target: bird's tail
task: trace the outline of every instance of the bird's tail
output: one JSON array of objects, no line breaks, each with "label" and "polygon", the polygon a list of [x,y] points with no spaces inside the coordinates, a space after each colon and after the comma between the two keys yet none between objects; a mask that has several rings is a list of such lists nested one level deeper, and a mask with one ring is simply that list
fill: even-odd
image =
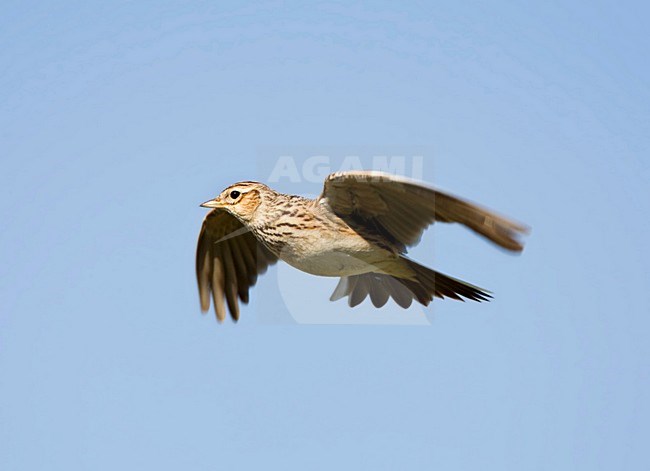
[{"label": "bird's tail", "polygon": [[407,279],[386,274],[376,273],[370,273],[346,277],[342,277],[330,300],[335,301],[347,296],[349,305],[354,307],[363,302],[369,295],[374,306],[378,308],[383,307],[391,297],[399,306],[406,309],[411,306],[413,299],[427,307],[434,297],[443,298],[447,297],[459,300],[489,301],[491,297],[489,292],[473,285],[437,272],[421,265],[405,257],[401,258],[414,273],[414,279]]}]

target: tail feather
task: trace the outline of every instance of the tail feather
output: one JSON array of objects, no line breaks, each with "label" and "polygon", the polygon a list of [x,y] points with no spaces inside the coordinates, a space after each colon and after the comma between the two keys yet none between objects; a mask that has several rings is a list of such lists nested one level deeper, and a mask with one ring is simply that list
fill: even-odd
[{"label": "tail feather", "polygon": [[390,290],[382,278],[379,282],[373,283],[369,281],[367,284],[369,285],[369,292],[371,300],[373,304],[376,308],[380,308],[384,306],[388,301],[390,297]]},{"label": "tail feather", "polygon": [[363,302],[369,293],[368,285],[370,280],[365,277],[360,277],[358,278],[352,278],[351,281],[352,290],[349,297],[349,303],[350,307],[355,307]]},{"label": "tail feather", "polygon": [[413,300],[417,300],[421,305],[428,306],[434,297],[443,298],[450,298],[463,301],[468,299],[480,302],[490,300],[491,296],[489,292],[478,287],[427,268],[403,256],[403,259],[415,274],[415,280],[396,277],[391,275],[376,273],[370,273],[346,277],[342,277],[330,300],[335,301],[347,296],[350,307],[354,307],[361,304],[369,295],[374,306],[378,308],[383,307],[391,297],[400,306],[405,309],[411,306]]},{"label": "tail feather", "polygon": [[401,308],[408,309],[412,305],[413,297],[413,293],[405,286],[394,278],[386,275],[383,281],[389,290],[390,296]]}]

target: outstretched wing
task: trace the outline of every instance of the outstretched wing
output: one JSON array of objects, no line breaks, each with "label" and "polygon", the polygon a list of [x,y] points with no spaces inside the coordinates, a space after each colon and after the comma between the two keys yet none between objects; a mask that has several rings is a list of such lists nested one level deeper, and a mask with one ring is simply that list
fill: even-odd
[{"label": "outstretched wing", "polygon": [[226,316],[225,301],[231,316],[235,321],[239,319],[239,300],[247,304],[249,300],[249,288],[255,285],[258,275],[264,273],[268,267],[276,262],[277,258],[262,245],[234,216],[222,209],[214,209],[208,213],[203,223],[199,236],[196,257],[196,271],[202,312],[208,312],[211,294],[218,321],[223,321]]},{"label": "outstretched wing", "polygon": [[362,224],[371,230],[379,232],[393,242],[397,248],[404,252],[408,246],[416,245],[427,227],[436,221],[462,224],[502,247],[509,250],[518,252],[524,249],[519,237],[528,232],[528,228],[524,225],[513,222],[484,208],[421,184],[415,181],[381,172],[363,171],[333,173],[326,179],[323,192],[317,200],[319,204],[327,205],[336,214],[347,222],[354,224]]}]

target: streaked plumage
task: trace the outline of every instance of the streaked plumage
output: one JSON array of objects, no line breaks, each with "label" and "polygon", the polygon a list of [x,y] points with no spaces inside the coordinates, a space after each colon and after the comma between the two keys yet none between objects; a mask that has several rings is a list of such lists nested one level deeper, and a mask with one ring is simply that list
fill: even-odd
[{"label": "streaked plumage", "polygon": [[519,252],[524,248],[518,238],[527,231],[527,227],[504,218],[490,211],[414,181],[379,172],[343,172],[330,175],[326,180],[322,194],[315,200],[278,193],[261,183],[243,182],[230,186],[218,197],[201,205],[214,208],[205,218],[199,237],[197,252],[197,275],[202,311],[209,310],[211,294],[218,320],[223,321],[226,316],[226,304],[233,319],[239,319],[238,299],[247,304],[250,289],[267,267],[280,259],[301,270],[317,276],[342,277],[332,297],[333,301],[347,296],[350,307],[356,306],[369,296],[375,307],[382,307],[391,298],[403,308],[409,307],[414,299],[427,306],[433,297],[485,301],[492,296],[485,290],[426,268],[405,257],[407,248],[419,242],[425,229],[435,221],[460,223],[508,250]]}]

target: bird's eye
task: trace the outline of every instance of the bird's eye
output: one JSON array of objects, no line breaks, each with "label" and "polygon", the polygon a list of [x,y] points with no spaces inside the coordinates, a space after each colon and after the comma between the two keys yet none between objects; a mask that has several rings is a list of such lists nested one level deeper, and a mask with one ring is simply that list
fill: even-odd
[{"label": "bird's eye", "polygon": [[238,191],[235,190],[230,193],[230,197],[234,200],[238,198],[242,194]]}]

